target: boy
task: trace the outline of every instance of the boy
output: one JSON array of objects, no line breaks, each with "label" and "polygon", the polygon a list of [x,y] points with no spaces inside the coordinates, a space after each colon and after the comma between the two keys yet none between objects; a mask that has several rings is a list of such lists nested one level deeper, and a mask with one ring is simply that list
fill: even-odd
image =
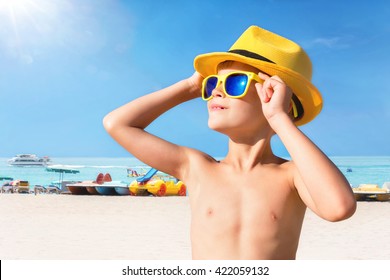
[{"label": "boy", "polygon": [[[322,104],[321,95],[311,83],[311,63],[305,52],[292,41],[255,26],[250,26],[227,52],[205,54],[196,57],[194,63],[196,71],[191,77],[166,88],[137,99],[113,111],[104,118],[104,126],[112,137],[138,159],[153,167],[183,180],[188,188],[191,211],[191,233],[192,253],[193,259],[295,259],[306,206],[326,220],[337,221],[348,218],[355,212],[356,202],[348,182],[338,169],[296,126],[309,122],[320,112]],[[179,104],[200,96],[208,102],[209,127],[229,136],[229,152],[223,160],[217,161],[210,156],[197,150],[173,144],[148,133],[143,130],[160,115]],[[271,152],[270,141],[274,132],[278,135],[290,154],[292,162],[277,157]]]}]

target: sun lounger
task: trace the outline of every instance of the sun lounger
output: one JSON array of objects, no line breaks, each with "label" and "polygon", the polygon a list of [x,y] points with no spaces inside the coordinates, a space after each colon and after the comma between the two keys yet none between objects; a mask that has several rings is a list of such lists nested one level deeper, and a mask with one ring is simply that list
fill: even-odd
[{"label": "sun lounger", "polygon": [[46,191],[44,187],[40,185],[35,185],[34,188],[34,193],[35,195],[43,193],[47,192]]},{"label": "sun lounger", "polygon": [[50,185],[45,188],[46,189],[46,193],[49,194],[60,194],[61,192],[61,191],[58,187],[53,185]]},{"label": "sun lounger", "polygon": [[6,184],[2,186],[1,191],[3,193],[13,193],[13,186],[9,184]]}]

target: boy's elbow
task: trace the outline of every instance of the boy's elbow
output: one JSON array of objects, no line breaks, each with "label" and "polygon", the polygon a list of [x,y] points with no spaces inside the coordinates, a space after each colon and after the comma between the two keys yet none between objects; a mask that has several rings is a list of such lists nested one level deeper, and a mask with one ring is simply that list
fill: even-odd
[{"label": "boy's elbow", "polygon": [[355,198],[353,196],[341,201],[335,208],[334,206],[334,211],[326,217],[324,218],[327,220],[331,222],[336,222],[344,220],[349,218],[355,213],[357,205],[356,202]]},{"label": "boy's elbow", "polygon": [[111,117],[110,114],[106,115],[103,119],[103,126],[108,133],[111,134],[111,133],[115,128],[115,122],[114,122],[112,117]]}]

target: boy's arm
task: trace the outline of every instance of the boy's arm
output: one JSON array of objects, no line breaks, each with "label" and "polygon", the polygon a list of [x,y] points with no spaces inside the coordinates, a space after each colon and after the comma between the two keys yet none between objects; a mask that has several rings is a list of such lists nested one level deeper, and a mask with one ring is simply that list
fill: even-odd
[{"label": "boy's arm", "polygon": [[298,191],[302,199],[316,214],[325,219],[331,221],[337,221],[345,219],[349,217],[355,212],[356,202],[353,193],[349,184],[345,177],[327,156],[307,137],[294,125],[288,115],[283,116],[285,117],[280,116],[274,120],[272,125],[278,135],[288,151],[294,164],[294,184]]},{"label": "boy's arm", "polygon": [[103,121],[104,126],[108,133],[121,145],[134,156],[143,162],[157,169],[172,175],[181,179],[188,162],[188,154],[190,149],[171,143],[149,133],[144,130],[149,124],[162,114],[175,106],[199,96],[202,78],[196,71],[193,76],[168,87],[150,94],[143,96],[116,109],[107,115]]},{"label": "boy's arm", "polygon": [[294,164],[294,184],[305,204],[321,217],[330,221],[337,221],[348,218],[355,212],[356,206],[356,201],[350,186],[344,175],[340,171],[326,155],[307,137],[297,128],[287,113],[290,100],[291,100],[291,90],[277,77],[271,78],[259,75],[265,81],[263,86],[257,85],[263,105],[263,112],[267,119],[271,127],[280,138],[288,151]]}]

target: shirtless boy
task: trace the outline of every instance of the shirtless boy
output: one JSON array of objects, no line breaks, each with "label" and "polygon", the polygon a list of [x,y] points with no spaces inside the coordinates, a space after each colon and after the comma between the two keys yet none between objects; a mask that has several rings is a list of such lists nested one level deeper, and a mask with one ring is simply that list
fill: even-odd
[{"label": "shirtless boy", "polygon": [[[295,43],[278,35],[252,25],[240,37],[228,52],[204,54],[196,57],[194,63],[196,71],[192,76],[173,85],[135,100],[109,113],[104,120],[104,125],[109,134],[133,155],[148,165],[181,179],[188,188],[191,211],[191,233],[192,253],[193,259],[295,259],[305,211],[307,206],[320,217],[333,222],[348,218],[355,212],[356,204],[350,185],[335,165],[296,127],[312,120],[321,111],[322,101],[320,93],[311,83],[311,63],[305,52]],[[180,104],[198,97],[207,100],[209,115],[208,127],[229,136],[229,149],[225,158],[219,161],[200,151],[171,143],[148,133],[144,129],[163,113]],[[291,156],[291,161],[279,158],[272,153],[270,139],[276,132]]]}]

